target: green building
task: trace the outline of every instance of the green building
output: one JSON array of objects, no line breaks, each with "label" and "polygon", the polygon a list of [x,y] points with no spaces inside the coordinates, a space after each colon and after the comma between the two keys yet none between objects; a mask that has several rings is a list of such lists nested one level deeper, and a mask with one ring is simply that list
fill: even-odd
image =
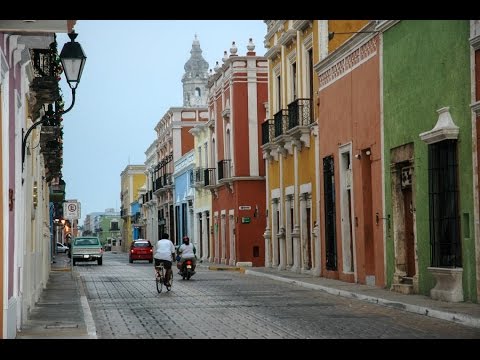
[{"label": "green building", "polygon": [[383,94],[384,171],[387,283],[394,290],[405,293],[417,293],[448,301],[477,301],[475,265],[475,237],[473,223],[472,147],[470,49],[468,20],[416,20],[412,21],[384,21],[377,26],[383,33],[383,50],[381,67]]}]

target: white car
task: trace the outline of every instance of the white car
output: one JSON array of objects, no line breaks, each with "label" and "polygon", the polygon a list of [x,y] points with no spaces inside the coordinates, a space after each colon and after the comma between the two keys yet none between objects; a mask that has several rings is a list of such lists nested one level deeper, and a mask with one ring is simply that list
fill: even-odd
[{"label": "white car", "polygon": [[69,249],[67,245],[63,244],[57,242],[57,253],[67,253]]}]

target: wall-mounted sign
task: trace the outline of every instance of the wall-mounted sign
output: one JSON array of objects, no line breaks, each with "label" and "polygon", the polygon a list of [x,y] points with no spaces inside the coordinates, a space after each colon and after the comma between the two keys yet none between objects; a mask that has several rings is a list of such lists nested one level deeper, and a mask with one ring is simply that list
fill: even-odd
[{"label": "wall-mounted sign", "polygon": [[251,210],[251,206],[239,206],[239,210]]},{"label": "wall-mounted sign", "polygon": [[242,216],[241,221],[243,224],[247,224],[251,222],[251,218],[249,217],[243,217]]}]

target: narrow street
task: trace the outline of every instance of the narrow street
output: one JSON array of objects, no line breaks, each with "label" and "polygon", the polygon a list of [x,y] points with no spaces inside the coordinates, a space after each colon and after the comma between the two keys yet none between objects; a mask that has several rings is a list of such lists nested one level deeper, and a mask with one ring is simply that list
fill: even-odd
[{"label": "narrow street", "polygon": [[172,291],[158,294],[155,287],[152,265],[142,261],[129,264],[126,253],[115,254],[107,252],[102,266],[85,263],[75,267],[82,280],[95,324],[98,338],[103,339],[187,338],[202,339],[233,339],[237,338],[262,339],[328,339],[455,338],[480,338],[480,329],[466,327],[452,323],[360,301],[347,299],[264,278],[228,271],[211,271],[199,266],[195,275],[190,281],[184,281],[175,273]]}]

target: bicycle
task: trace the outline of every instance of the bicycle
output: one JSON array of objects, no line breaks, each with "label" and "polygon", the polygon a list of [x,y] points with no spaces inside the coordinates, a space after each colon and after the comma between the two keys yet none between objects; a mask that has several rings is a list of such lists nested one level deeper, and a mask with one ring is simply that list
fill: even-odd
[{"label": "bicycle", "polygon": [[[162,261],[158,266],[155,266],[156,272],[156,278],[155,276],[157,292],[161,294],[162,290],[164,283],[165,276],[164,273],[165,271],[164,266]],[[173,271],[170,271],[170,278],[166,287],[167,291],[170,291],[173,283]]]}]

